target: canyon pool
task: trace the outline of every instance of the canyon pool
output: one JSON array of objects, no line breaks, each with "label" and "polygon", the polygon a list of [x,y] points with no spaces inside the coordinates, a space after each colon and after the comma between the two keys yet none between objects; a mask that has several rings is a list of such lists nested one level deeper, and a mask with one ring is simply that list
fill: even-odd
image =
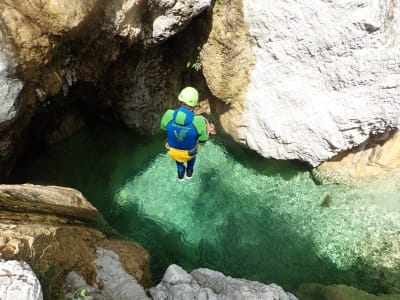
[{"label": "canyon pool", "polygon": [[136,135],[125,129],[97,125],[85,129],[63,142],[25,158],[18,166],[12,177],[13,182],[59,185],[77,188],[102,213],[109,224],[127,238],[141,243],[152,255],[151,267],[154,281],[159,282],[167,266],[175,262],[189,271],[195,268],[206,267],[220,271],[227,275],[268,283],[274,282],[289,290],[293,290],[303,283],[315,282],[324,284],[343,283],[374,293],[399,292],[400,242],[400,214],[399,185],[392,184],[354,188],[336,185],[319,185],[314,182],[307,168],[297,163],[265,159],[221,137],[213,137],[199,152],[192,180],[178,182],[175,164],[164,151],[164,136],[149,137]]}]

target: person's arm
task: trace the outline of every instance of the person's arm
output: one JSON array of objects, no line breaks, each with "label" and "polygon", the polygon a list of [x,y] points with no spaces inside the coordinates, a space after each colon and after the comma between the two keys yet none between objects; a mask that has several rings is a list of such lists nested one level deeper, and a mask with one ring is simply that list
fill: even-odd
[{"label": "person's arm", "polygon": [[200,144],[204,144],[208,139],[207,126],[205,121],[203,117],[201,116],[195,116],[193,121],[193,125],[194,125],[199,135],[198,140],[198,141]]},{"label": "person's arm", "polygon": [[160,126],[162,130],[166,130],[166,128],[169,122],[171,122],[173,120],[173,116],[174,110],[167,110],[164,114],[161,120],[161,122]]}]

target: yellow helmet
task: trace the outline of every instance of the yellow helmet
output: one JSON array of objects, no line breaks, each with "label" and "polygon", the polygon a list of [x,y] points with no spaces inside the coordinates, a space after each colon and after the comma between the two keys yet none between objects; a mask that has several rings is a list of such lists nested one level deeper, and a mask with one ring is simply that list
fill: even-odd
[{"label": "yellow helmet", "polygon": [[182,102],[191,107],[193,107],[197,105],[199,97],[198,91],[194,88],[189,86],[182,89],[178,96],[178,100]]}]

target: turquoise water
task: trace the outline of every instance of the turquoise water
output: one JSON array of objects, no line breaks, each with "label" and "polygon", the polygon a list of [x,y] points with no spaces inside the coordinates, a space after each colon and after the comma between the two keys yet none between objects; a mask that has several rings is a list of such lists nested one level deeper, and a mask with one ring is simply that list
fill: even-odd
[{"label": "turquoise water", "polygon": [[[75,136],[28,161],[24,161],[13,176],[15,182],[27,182],[62,185],[77,188],[102,212],[108,222],[122,234],[143,244],[151,252],[153,277],[158,282],[169,263],[176,263],[189,270],[200,267],[213,268],[233,277],[242,277],[267,283],[275,282],[290,290],[305,282],[332,283],[344,283],[372,292],[398,291],[399,258],[400,208],[398,197],[399,187],[391,184],[359,189],[338,186],[318,185],[313,182],[307,169],[294,163],[266,160],[225,140],[214,138],[200,150],[192,180],[177,181],[175,164],[166,155],[163,148],[163,137],[141,137],[121,129],[108,129],[102,126],[83,130]],[[320,205],[328,194],[333,202],[328,208]]]}]

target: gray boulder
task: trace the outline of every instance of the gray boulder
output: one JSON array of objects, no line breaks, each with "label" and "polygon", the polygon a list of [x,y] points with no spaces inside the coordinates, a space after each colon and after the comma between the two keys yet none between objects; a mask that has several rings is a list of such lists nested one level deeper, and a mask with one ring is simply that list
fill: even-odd
[{"label": "gray boulder", "polygon": [[195,299],[198,300],[229,300],[252,300],[256,299],[269,300],[296,300],[297,298],[293,295],[284,291],[282,288],[274,284],[266,285],[258,282],[242,279],[238,279],[227,276],[219,272],[203,268],[194,270],[190,274],[177,265],[170,265],[165,273],[162,282],[155,287],[150,289],[150,293],[154,300],[168,299],[181,300]]},{"label": "gray boulder", "polygon": [[358,146],[373,136],[383,135],[395,128],[399,128],[400,60],[399,54],[400,46],[400,6],[398,2],[379,0],[354,0],[336,1],[306,0],[272,1],[252,0],[243,2],[243,9],[249,30],[256,62],[251,74],[251,81],[247,91],[243,120],[239,128],[239,139],[265,157],[280,159],[296,159],[308,162],[314,166],[344,151]]},{"label": "gray boulder", "polygon": [[122,266],[118,256],[115,252],[102,248],[98,248],[97,251],[98,257],[96,260],[96,264],[98,269],[97,276],[97,281],[100,287],[102,285],[102,293],[105,297],[105,299],[122,300],[136,299],[137,300],[146,300],[151,299],[146,294],[143,287],[137,282],[135,278],[127,273]]},{"label": "gray boulder", "polygon": [[27,263],[23,261],[19,261],[11,260],[10,261],[0,260],[0,299],[5,300],[42,300],[43,298],[41,287],[38,279],[35,274]]}]

